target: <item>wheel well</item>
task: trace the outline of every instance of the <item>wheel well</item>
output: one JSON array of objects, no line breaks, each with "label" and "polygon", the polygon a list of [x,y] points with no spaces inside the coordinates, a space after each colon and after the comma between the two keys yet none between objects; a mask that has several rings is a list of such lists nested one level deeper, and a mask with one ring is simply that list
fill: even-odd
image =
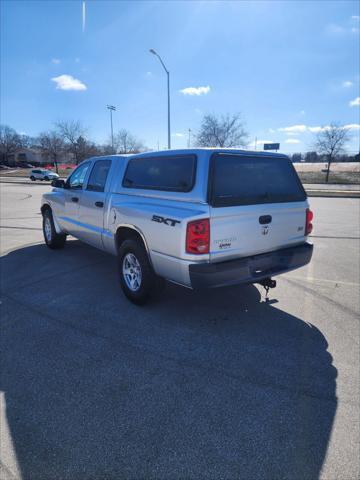
[{"label": "wheel well", "polygon": [[41,208],[41,213],[44,214],[47,210],[51,211],[51,207],[47,204],[44,204]]},{"label": "wheel well", "polygon": [[135,239],[141,242],[141,243],[147,251],[147,249],[146,245],[144,241],[144,240],[139,232],[132,228],[126,227],[119,227],[116,232],[116,237],[115,235],[116,242],[116,246],[117,250],[118,250],[123,241],[127,240],[128,239]]}]

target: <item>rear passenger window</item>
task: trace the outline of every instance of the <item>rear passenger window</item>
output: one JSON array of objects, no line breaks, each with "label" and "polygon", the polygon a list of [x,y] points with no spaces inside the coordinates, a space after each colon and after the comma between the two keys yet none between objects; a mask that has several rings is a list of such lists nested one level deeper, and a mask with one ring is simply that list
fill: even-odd
[{"label": "rear passenger window", "polygon": [[133,158],[129,161],[123,181],[123,186],[129,188],[136,188],[157,190],[186,192],[190,191],[193,187],[195,179],[196,159],[195,155],[178,155],[176,156],[146,157]]},{"label": "rear passenger window", "polygon": [[87,186],[87,190],[99,192],[104,192],[104,190],[109,170],[111,166],[111,160],[100,160],[96,161],[91,172]]}]

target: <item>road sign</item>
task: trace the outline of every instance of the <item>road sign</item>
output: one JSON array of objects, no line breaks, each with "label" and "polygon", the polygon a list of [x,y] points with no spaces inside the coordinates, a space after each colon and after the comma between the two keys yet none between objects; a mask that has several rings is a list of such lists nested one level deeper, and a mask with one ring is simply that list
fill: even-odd
[{"label": "road sign", "polygon": [[279,150],[280,148],[280,143],[268,143],[264,144],[264,150]]}]

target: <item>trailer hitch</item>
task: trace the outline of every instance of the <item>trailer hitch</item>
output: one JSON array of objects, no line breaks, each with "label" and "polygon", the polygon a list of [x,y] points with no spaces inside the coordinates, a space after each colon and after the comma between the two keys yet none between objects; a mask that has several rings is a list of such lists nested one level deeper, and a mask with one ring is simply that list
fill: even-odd
[{"label": "trailer hitch", "polygon": [[274,280],[269,277],[256,282],[259,284],[263,286],[265,290],[266,294],[265,295],[265,302],[267,303],[269,302],[268,293],[270,289],[271,288],[275,288],[277,284],[276,281],[277,280]]}]

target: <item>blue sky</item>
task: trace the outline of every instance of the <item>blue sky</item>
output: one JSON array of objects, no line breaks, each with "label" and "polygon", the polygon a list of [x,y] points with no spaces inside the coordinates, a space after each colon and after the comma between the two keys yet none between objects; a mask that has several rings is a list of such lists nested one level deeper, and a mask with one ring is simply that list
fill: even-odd
[{"label": "blue sky", "polygon": [[65,119],[79,119],[88,128],[89,136],[100,143],[109,138],[109,114],[105,104],[115,104],[114,129],[126,128],[139,137],[151,148],[164,147],[166,143],[166,76],[156,57],[149,53],[149,48],[157,49],[171,73],[172,147],[187,147],[187,130],[197,131],[203,114],[210,113],[223,114],[241,112],[252,143],[255,136],[261,141],[279,141],[284,152],[305,151],[311,149],[316,130],[334,120],[352,126],[352,139],[349,150],[357,150],[359,145],[359,3],[354,1],[222,1],[218,2],[174,1],[135,1],[129,2],[100,0],[36,1],[1,0],[1,121],[30,136],[50,128],[55,121]]}]

